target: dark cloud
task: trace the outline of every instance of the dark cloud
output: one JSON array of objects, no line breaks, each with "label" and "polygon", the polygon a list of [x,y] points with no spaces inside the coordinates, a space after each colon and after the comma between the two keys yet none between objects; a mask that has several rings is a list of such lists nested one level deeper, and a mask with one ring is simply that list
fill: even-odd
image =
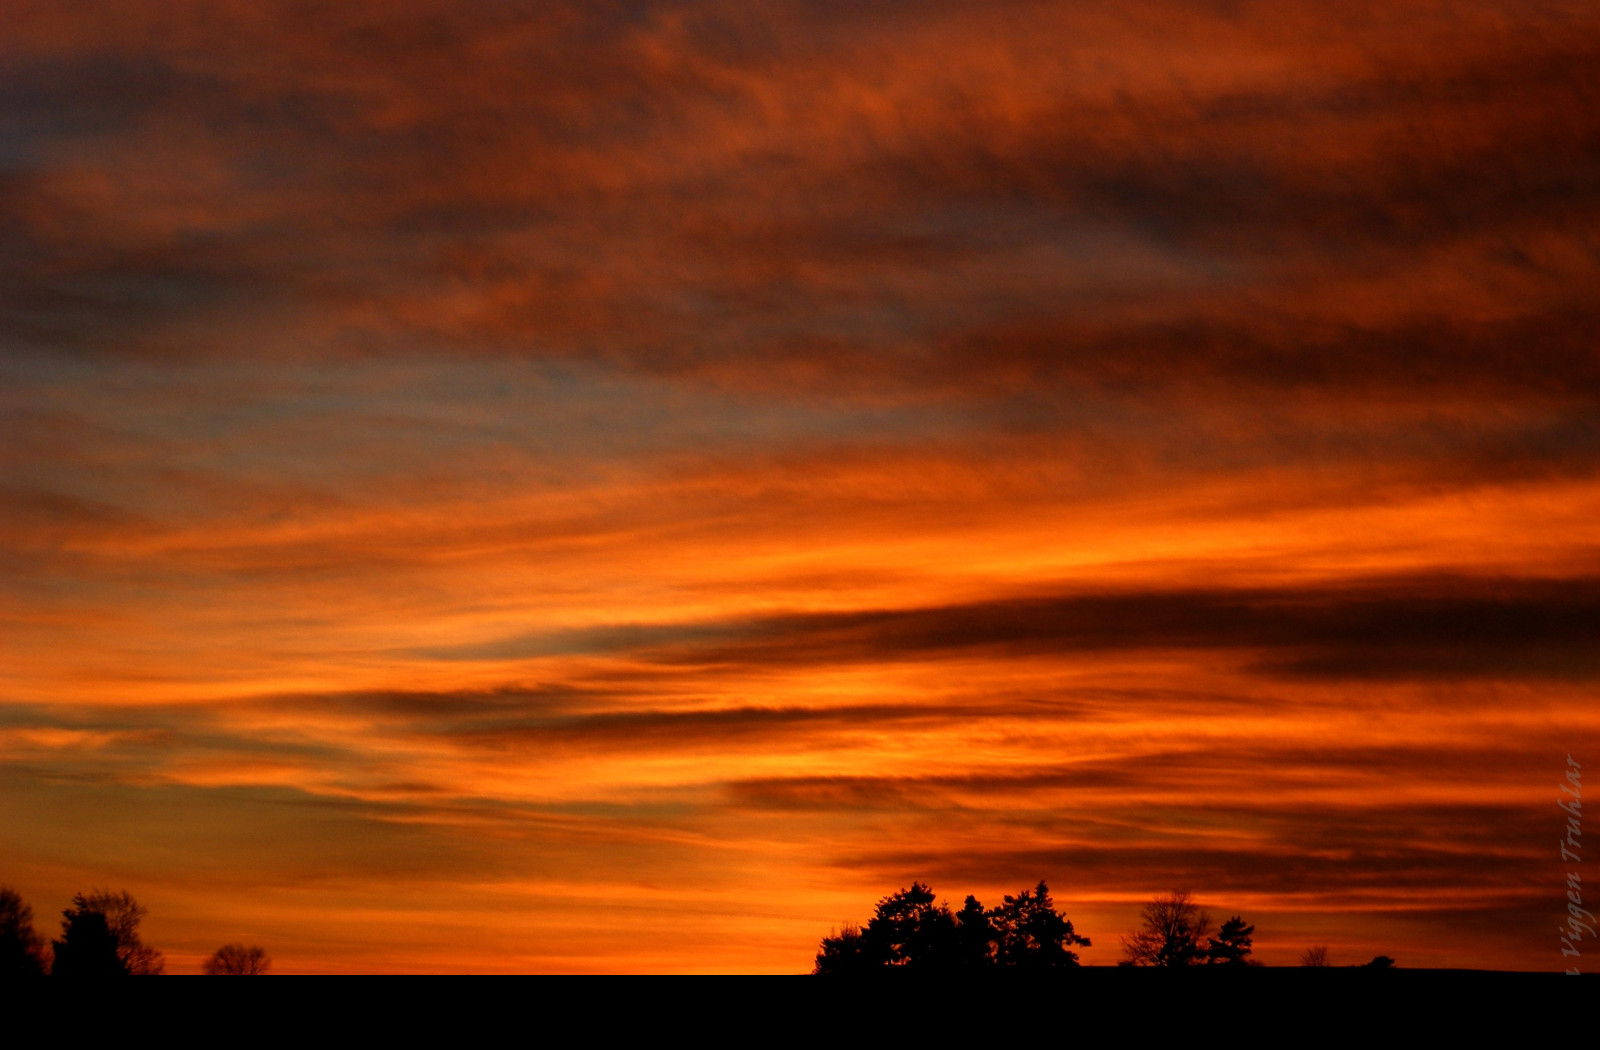
[{"label": "dark cloud", "polygon": [[[583,746],[657,751],[688,747],[725,749],[755,742],[795,749],[816,742],[838,747],[844,743],[849,733],[864,730],[902,732],[921,726],[936,726],[988,717],[1003,713],[983,706],[911,703],[820,707],[741,707],[719,710],[671,711],[652,710],[603,714],[534,723],[492,722],[456,728],[435,723],[424,727],[429,734],[444,733],[461,742],[498,749]],[[1022,713],[1021,717],[1064,717],[1069,709],[1065,707],[1049,712],[1039,708]],[[1003,711],[1005,717],[1018,718],[1017,712]]]},{"label": "dark cloud", "polygon": [[[1532,8],[1515,20],[1473,5],[1444,20],[1408,5],[1328,31],[1325,14],[1293,5],[1251,15],[1160,3],[1109,12],[931,6],[846,15],[781,4],[757,17],[734,6],[449,9],[424,2],[371,14],[271,5],[191,17],[126,14],[122,32],[37,11],[20,18],[4,125],[13,151],[0,199],[13,336],[106,352],[256,353],[250,336],[218,338],[230,315],[275,316],[305,347],[384,352],[425,339],[513,354],[570,355],[746,386],[903,396],[990,396],[1055,387],[1292,389],[1363,396],[1382,389],[1592,402],[1600,318],[1578,290],[1595,284],[1600,191],[1600,28],[1571,8]],[[1264,62],[1270,74],[1195,64],[1195,43]],[[1106,60],[1130,42],[1152,51],[1155,68]]]},{"label": "dark cloud", "polygon": [[1590,678],[1600,669],[1590,641],[1600,627],[1600,582],[1588,577],[1549,580],[1422,576],[1281,589],[1152,590],[1002,599],[928,608],[808,614],[659,627],[627,627],[474,646],[460,656],[538,656],[589,639],[596,653],[634,651],[664,665],[766,667],[934,660],[964,653],[1040,657],[1064,654],[1168,650],[1214,652],[1225,659],[1276,675],[1328,679],[1517,677]]},{"label": "dark cloud", "polygon": [[[1300,805],[1239,807],[1239,797],[1276,800],[1328,790],[1453,781],[1468,775],[1483,787],[1523,785],[1549,772],[1549,754],[1559,751],[1563,738],[1553,732],[1519,732],[1514,747],[1466,744],[1310,745],[1291,739],[1194,743],[1184,748],[1138,749],[1108,757],[1088,756],[1060,766],[1009,769],[1003,772],[914,775],[803,776],[747,779],[729,783],[725,789],[733,805],[773,811],[944,813],[971,832],[994,820],[1075,839],[1110,826],[1178,826],[1203,812],[1203,824],[1255,831],[1271,823],[1275,833],[1298,838],[1294,848],[1311,852],[1345,849],[1364,835],[1360,822],[1373,818],[1365,808],[1335,807],[1313,798],[1307,803],[1314,811],[1302,821]],[[1405,829],[1413,840],[1430,839],[1435,835],[1416,827]],[[1469,837],[1502,834],[1499,828],[1471,831]],[[1060,815],[1063,799],[1072,799],[1073,816]],[[1146,813],[1149,804],[1128,799],[1168,799]],[[998,709],[987,713],[1003,720],[1010,714]]]},{"label": "dark cloud", "polygon": [[237,707],[274,713],[320,712],[403,723],[411,720],[458,719],[466,721],[511,718],[535,719],[568,716],[614,698],[614,693],[571,685],[527,685],[509,684],[498,688],[439,691],[407,691],[393,690],[295,694],[263,697],[238,702]]},{"label": "dark cloud", "polygon": [[[957,702],[916,701],[795,706],[668,707],[660,671],[606,686],[577,684],[530,689],[514,687],[488,692],[310,694],[256,699],[197,711],[162,707],[161,721],[179,724],[214,721],[221,729],[237,711],[290,719],[299,711],[374,727],[402,738],[417,737],[471,748],[523,753],[578,748],[645,753],[685,749],[800,746],[802,742],[838,747],[863,730],[898,732],[991,720],[1026,723],[1071,720],[1114,711],[1128,701],[1118,696],[986,697]],[[69,725],[120,726],[124,720],[90,709]],[[1210,707],[1250,706],[1249,700],[1211,697]]]},{"label": "dark cloud", "polygon": [[[1525,891],[1549,835],[1538,824],[1547,817],[1543,807],[1408,804],[1389,807],[1366,805],[1357,810],[1305,802],[1288,818],[1272,807],[1252,810],[1207,807],[1204,812],[1188,812],[1181,806],[1119,809],[1121,843],[1102,833],[1056,846],[1004,847],[976,838],[962,846],[866,851],[836,860],[840,865],[872,871],[886,886],[904,879],[908,870],[926,873],[945,885],[1006,883],[1022,871],[1053,875],[1052,884],[1077,894],[1127,892],[1130,871],[1153,893],[1177,886],[1204,886],[1213,891],[1278,894],[1329,903],[1450,887],[1454,895],[1489,890]],[[1201,837],[1199,830],[1221,829],[1239,838],[1236,846],[1227,845],[1227,836]],[[1139,822],[1152,819],[1172,822],[1152,828]],[[1186,815],[1193,821],[1186,829],[1178,824]]]}]

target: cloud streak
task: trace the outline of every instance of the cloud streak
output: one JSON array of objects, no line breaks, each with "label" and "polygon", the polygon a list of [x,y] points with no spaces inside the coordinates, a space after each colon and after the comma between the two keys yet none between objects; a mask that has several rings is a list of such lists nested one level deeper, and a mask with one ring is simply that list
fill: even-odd
[{"label": "cloud streak", "polygon": [[832,665],[927,659],[973,652],[1014,657],[1148,650],[1190,650],[1253,661],[1264,671],[1328,678],[1521,676],[1590,677],[1595,671],[1588,643],[1600,625],[1600,587],[1593,579],[1517,580],[1425,576],[1414,579],[1349,580],[1332,587],[1083,594],[994,600],[929,608],[807,614],[715,623],[615,627],[473,645],[429,654],[456,660],[533,657],[569,652],[600,654],[631,651],[665,663],[766,667],[797,664]]}]

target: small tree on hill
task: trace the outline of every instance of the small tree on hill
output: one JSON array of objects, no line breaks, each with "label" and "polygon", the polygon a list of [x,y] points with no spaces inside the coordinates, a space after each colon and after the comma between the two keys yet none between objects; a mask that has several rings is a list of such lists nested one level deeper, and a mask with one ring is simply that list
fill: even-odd
[{"label": "small tree on hill", "polygon": [[1329,948],[1325,945],[1316,945],[1308,948],[1303,954],[1299,964],[1304,967],[1312,967],[1316,968],[1329,966]]},{"label": "small tree on hill", "polygon": [[220,948],[204,963],[204,972],[208,975],[264,975],[270,967],[272,961],[266,951],[258,946],[247,947],[239,943],[231,943]]}]

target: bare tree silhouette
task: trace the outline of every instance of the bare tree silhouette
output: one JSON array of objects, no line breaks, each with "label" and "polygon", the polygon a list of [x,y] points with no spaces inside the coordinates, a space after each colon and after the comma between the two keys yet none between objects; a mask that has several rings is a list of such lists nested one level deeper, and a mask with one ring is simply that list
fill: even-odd
[{"label": "bare tree silhouette", "polygon": [[204,972],[208,975],[264,975],[270,967],[271,959],[267,952],[259,946],[247,947],[241,943],[231,943],[220,948],[204,963]]},{"label": "bare tree silhouette", "polygon": [[1187,891],[1175,891],[1156,898],[1142,907],[1140,928],[1122,938],[1126,966],[1183,967],[1202,961],[1207,956],[1205,947],[1211,926],[1209,916]]},{"label": "bare tree silhouette", "polygon": [[1329,950],[1327,945],[1316,945],[1308,948],[1301,956],[1300,965],[1304,967],[1329,967]]}]

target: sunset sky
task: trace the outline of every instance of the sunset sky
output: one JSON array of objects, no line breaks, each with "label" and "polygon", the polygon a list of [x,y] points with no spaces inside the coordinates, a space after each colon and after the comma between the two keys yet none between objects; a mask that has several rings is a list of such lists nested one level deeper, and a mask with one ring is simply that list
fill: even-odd
[{"label": "sunset sky", "polygon": [[808,971],[819,939],[913,879],[990,904],[1042,879],[1106,966],[1149,897],[1177,888],[1256,924],[1256,956],[1282,965],[1325,943],[1334,962],[1561,970],[1558,784],[1568,761],[1600,759],[1600,7],[1590,0],[943,2],[43,2],[6,0],[0,20],[0,883],[20,890],[49,936],[74,891],[126,888],[150,909],[143,935],[182,973],[229,940],[265,945],[278,971]]}]

